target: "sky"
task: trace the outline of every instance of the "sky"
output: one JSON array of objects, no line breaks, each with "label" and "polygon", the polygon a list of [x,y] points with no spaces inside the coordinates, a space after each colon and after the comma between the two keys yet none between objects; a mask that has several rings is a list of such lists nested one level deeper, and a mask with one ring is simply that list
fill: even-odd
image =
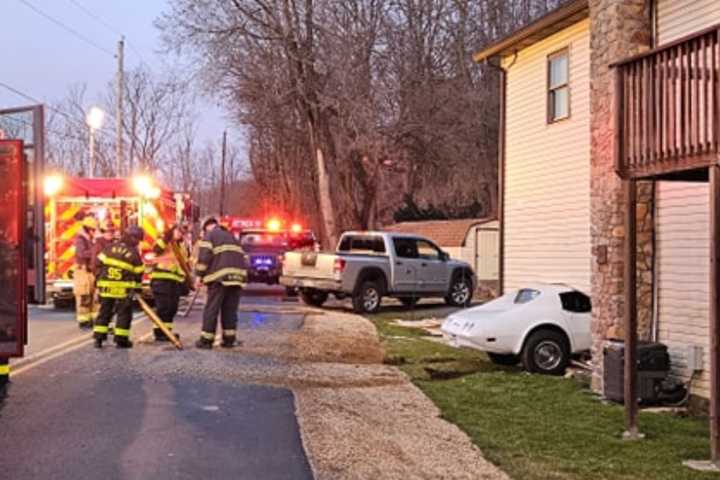
[{"label": "sky", "polygon": [[[161,47],[159,33],[152,23],[162,12],[168,10],[168,0],[0,0],[0,81],[43,102],[56,103],[66,95],[70,86],[80,83],[87,83],[89,100],[98,99],[109,82],[114,81],[117,64],[114,55],[121,32],[126,37],[125,66],[126,71],[145,61],[154,70],[170,60],[159,51]],[[210,99],[202,99],[198,107],[198,144],[204,144],[206,140],[220,141],[223,129],[228,128],[230,141],[235,135],[237,143],[241,142],[240,134],[229,125],[221,109]],[[0,86],[0,109],[26,105],[30,102]],[[41,14],[49,16],[72,29],[89,41],[85,42]],[[103,127],[113,129],[113,125]]]}]

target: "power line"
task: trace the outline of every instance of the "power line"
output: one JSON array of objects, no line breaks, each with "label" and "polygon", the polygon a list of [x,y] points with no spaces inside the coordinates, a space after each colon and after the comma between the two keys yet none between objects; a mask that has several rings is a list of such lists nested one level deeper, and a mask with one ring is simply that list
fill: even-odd
[{"label": "power line", "polygon": [[[82,127],[84,129],[88,127],[84,122],[79,120],[72,115],[54,106],[45,103],[32,96],[17,89],[1,81],[0,82],[0,86],[17,95],[36,104],[42,104],[49,110],[54,112],[62,116],[71,122]],[[61,135],[66,135],[55,131],[54,133]]]},{"label": "power line", "polygon": [[[67,0],[79,9],[89,17],[97,22],[109,31],[124,38],[125,35],[122,31],[111,24],[82,4],[77,0]],[[140,60],[140,62],[151,68],[152,68],[145,60],[141,52],[135,47],[133,43],[126,39],[125,41],[129,48],[137,55]]]},{"label": "power line", "polygon": [[94,13],[86,7],[76,0],[67,0],[71,3],[86,14],[86,15],[95,20],[113,33],[121,36],[124,35],[123,33],[104,20],[98,15]]},{"label": "power line", "polygon": [[32,4],[27,0],[17,0],[41,16],[45,18],[68,32],[89,45],[113,57],[114,57],[114,53],[100,45],[91,39],[54,17],[46,13]]}]

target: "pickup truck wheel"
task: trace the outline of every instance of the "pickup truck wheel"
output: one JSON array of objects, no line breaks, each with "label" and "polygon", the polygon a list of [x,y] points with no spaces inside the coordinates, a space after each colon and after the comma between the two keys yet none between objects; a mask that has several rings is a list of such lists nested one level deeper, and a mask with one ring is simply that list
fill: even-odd
[{"label": "pickup truck wheel", "polygon": [[305,304],[316,307],[320,307],[327,301],[328,297],[328,293],[320,291],[314,290],[303,290],[300,294],[303,301]]},{"label": "pickup truck wheel", "polygon": [[466,275],[459,274],[454,277],[451,285],[449,294],[445,298],[446,304],[456,307],[462,307],[467,306],[472,298],[472,284]]},{"label": "pickup truck wheel", "polygon": [[529,372],[550,375],[563,375],[570,359],[569,345],[565,336],[558,332],[551,330],[540,330],[531,334],[526,341],[521,355],[524,368]]},{"label": "pickup truck wheel", "polygon": [[382,296],[380,287],[375,281],[366,281],[361,286],[357,292],[353,296],[352,300],[353,304],[353,308],[356,313],[375,313],[380,309]]},{"label": "pickup truck wheel", "polygon": [[502,354],[492,353],[488,352],[488,356],[492,363],[497,365],[508,366],[513,366],[519,364],[519,356],[512,354]]}]

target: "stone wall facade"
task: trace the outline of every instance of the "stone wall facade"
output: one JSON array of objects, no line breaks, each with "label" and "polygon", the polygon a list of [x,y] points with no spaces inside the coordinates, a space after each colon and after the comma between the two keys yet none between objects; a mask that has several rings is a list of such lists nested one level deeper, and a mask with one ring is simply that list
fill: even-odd
[{"label": "stone wall facade", "polygon": [[[652,35],[649,0],[590,0],[591,48],[591,231],[593,255],[592,266],[593,332],[593,388],[600,390],[602,375],[602,349],[608,338],[622,338],[624,275],[623,249],[625,232],[624,215],[626,207],[621,180],[614,172],[613,119],[614,74],[609,64],[650,48]],[[647,338],[650,334],[652,319],[653,224],[653,184],[638,184],[638,323],[641,327],[639,339]]]}]

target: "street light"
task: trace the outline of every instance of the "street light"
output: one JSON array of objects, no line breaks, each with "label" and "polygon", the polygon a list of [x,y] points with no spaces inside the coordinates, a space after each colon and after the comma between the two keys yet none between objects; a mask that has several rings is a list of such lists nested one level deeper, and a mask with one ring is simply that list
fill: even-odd
[{"label": "street light", "polygon": [[86,116],[86,122],[90,129],[90,175],[89,173],[90,178],[94,178],[96,161],[95,156],[95,132],[102,127],[106,113],[100,108],[94,105],[88,112]]}]

